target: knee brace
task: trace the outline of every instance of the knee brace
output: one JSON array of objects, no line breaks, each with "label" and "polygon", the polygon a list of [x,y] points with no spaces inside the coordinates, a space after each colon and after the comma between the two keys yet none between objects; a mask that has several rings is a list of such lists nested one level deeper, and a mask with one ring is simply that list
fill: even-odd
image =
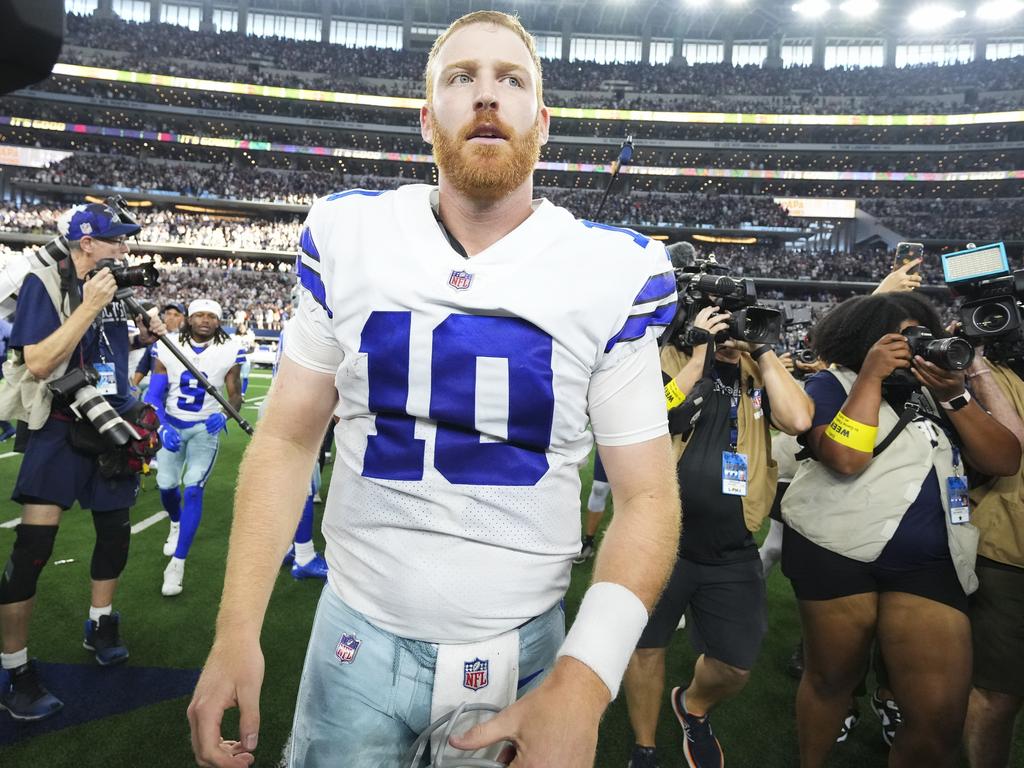
[{"label": "knee brace", "polygon": [[119,577],[127,562],[131,531],[128,508],[103,512],[93,512],[96,540],[91,563],[91,578],[98,581],[115,579]]},{"label": "knee brace", "polygon": [[587,506],[589,512],[604,512],[610,489],[609,483],[596,480],[593,480],[591,491],[588,501]]},{"label": "knee brace", "polygon": [[43,568],[51,555],[58,528],[56,525],[37,525],[19,524],[16,529],[16,538],[11,555],[0,577],[0,604],[10,604],[30,599],[35,595],[38,578]]}]

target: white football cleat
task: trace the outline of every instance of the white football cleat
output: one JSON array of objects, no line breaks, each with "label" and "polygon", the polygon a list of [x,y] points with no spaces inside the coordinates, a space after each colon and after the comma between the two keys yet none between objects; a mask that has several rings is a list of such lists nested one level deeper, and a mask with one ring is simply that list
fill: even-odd
[{"label": "white football cleat", "polygon": [[180,528],[180,522],[172,522],[170,524],[170,529],[166,540],[163,546],[163,554],[169,557],[173,556],[176,551]]},{"label": "white football cleat", "polygon": [[185,561],[172,557],[163,573],[163,582],[161,590],[162,595],[167,596],[174,596],[179,594],[184,590],[182,585]]}]

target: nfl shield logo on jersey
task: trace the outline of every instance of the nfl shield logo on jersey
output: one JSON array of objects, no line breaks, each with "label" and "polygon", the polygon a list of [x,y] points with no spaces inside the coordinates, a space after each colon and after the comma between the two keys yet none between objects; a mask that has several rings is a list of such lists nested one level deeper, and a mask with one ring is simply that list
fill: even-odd
[{"label": "nfl shield logo on jersey", "polygon": [[354,635],[348,634],[343,634],[338,642],[336,649],[336,655],[341,663],[352,663],[359,649],[361,642]]},{"label": "nfl shield logo on jersey", "polygon": [[478,659],[464,663],[464,680],[463,684],[465,688],[475,691],[483,688],[487,686],[489,681],[488,673],[489,661]]},{"label": "nfl shield logo on jersey", "polygon": [[457,290],[463,290],[467,289],[471,286],[473,275],[465,271],[453,270],[450,275],[448,283],[449,285]]}]

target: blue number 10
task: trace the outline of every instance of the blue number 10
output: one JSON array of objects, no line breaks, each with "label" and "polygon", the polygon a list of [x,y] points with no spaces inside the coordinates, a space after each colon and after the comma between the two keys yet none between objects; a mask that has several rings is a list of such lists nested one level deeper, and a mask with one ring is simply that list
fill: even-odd
[{"label": "blue number 10", "polygon": [[[550,445],[554,408],[551,337],[527,321],[518,318],[451,314],[433,330],[429,417],[437,422],[434,456],[435,467],[452,484],[533,486],[548,470],[546,451]],[[415,419],[406,412],[409,389],[409,361],[411,341],[411,312],[372,312],[362,331],[360,349],[368,358],[369,408],[375,415],[376,433],[368,438],[362,476],[393,480],[421,480],[424,472],[424,440],[415,438]],[[504,358],[508,365],[508,441],[483,443],[476,427],[477,358]]]}]

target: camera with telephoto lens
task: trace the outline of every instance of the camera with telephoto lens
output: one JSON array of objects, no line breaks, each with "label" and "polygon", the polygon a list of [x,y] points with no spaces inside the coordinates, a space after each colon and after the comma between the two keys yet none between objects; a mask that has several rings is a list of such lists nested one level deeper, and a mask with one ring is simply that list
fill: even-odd
[{"label": "camera with telephoto lens", "polygon": [[954,295],[962,299],[959,311],[960,330],[959,334],[975,345],[984,344],[986,357],[1000,363],[1024,358],[1024,270],[1010,271],[1004,243],[997,243],[980,247],[970,247],[966,250],[942,255],[944,278]]},{"label": "camera with telephoto lens", "polygon": [[99,374],[91,368],[75,368],[63,376],[49,383],[48,388],[54,396],[64,401],[79,418],[87,420],[110,447],[122,446],[133,440],[138,440],[140,436],[117,412],[95,387],[99,380]]},{"label": "camera with telephoto lens", "polygon": [[751,278],[736,278],[729,275],[727,266],[718,263],[712,256],[706,259],[698,259],[693,266],[676,271],[677,290],[680,298],[680,312],[686,312],[686,322],[681,324],[685,332],[690,330],[698,312],[707,306],[717,306],[731,313],[727,329],[716,336],[717,343],[732,339],[750,343],[776,345],[780,343],[784,317],[780,311],[757,303],[756,288]]},{"label": "camera with telephoto lens", "polygon": [[974,349],[968,341],[959,337],[936,338],[932,332],[923,326],[912,326],[903,330],[902,334],[907,338],[913,356],[919,356],[945,370],[954,371],[964,370],[969,367],[974,357]]},{"label": "camera with telephoto lens", "polygon": [[816,352],[812,349],[804,348],[794,351],[794,360],[807,365],[812,365],[816,363],[818,359]]},{"label": "camera with telephoto lens", "polygon": [[93,276],[103,268],[109,268],[115,280],[118,288],[135,287],[157,287],[159,283],[159,273],[153,263],[147,262],[133,266],[129,266],[112,259],[103,259],[98,261],[95,269],[90,272],[89,277]]}]

